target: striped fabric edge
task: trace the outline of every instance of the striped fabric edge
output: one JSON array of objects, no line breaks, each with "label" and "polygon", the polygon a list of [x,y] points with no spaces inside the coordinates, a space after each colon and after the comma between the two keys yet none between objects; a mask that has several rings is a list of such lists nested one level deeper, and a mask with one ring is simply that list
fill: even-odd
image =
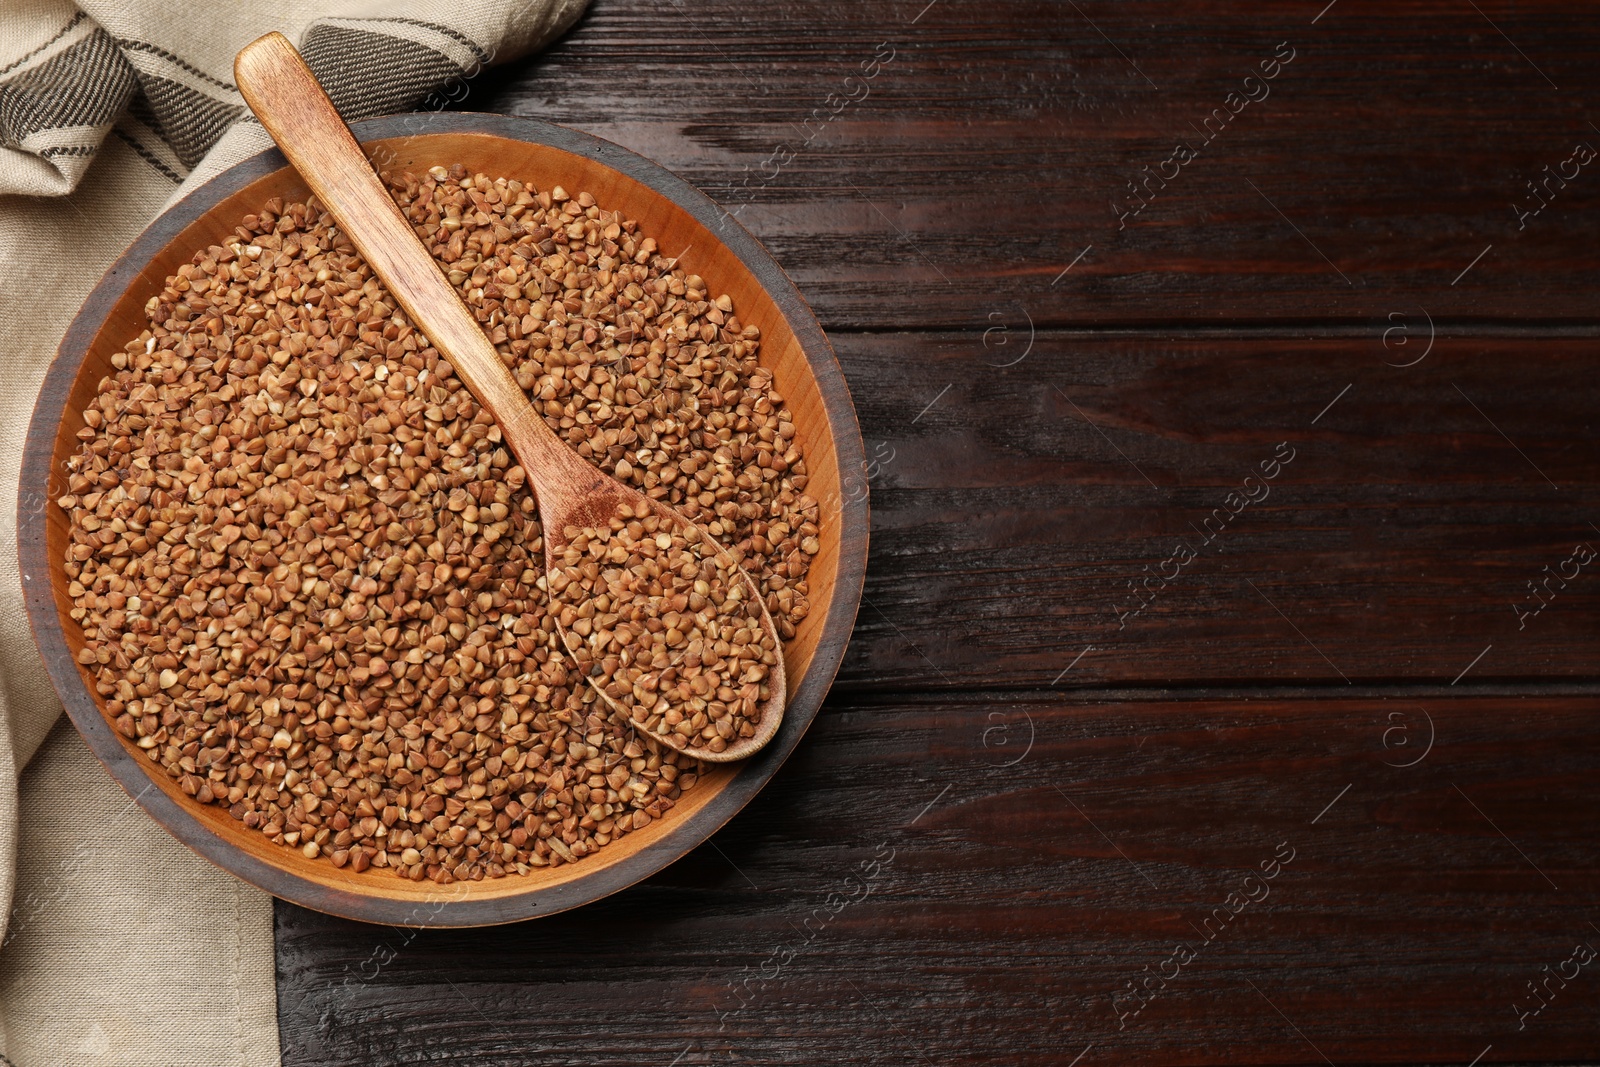
[{"label": "striped fabric edge", "polygon": [[0,161],[0,190],[43,195],[69,191],[83,175],[110,126],[135,93],[138,79],[109,34],[89,19],[75,17],[51,40],[10,64],[0,82],[0,149],[7,149]]},{"label": "striped fabric edge", "polygon": [[409,41],[431,49],[444,56],[464,71],[482,67],[492,60],[494,53],[493,46],[485,46],[468,35],[452,28],[424,20],[399,16],[375,16],[371,17],[327,17],[316,20],[312,26],[340,26]]},{"label": "striped fabric edge", "polygon": [[[0,128],[0,194],[58,195],[72,190],[111,131],[164,178],[181,183],[233,126],[255,121],[226,72],[207,70],[128,28],[116,38],[79,10],[45,41],[12,59],[0,48]],[[496,59],[504,42],[497,35],[510,34],[517,52],[566,28],[586,6],[584,0],[526,0],[520,5],[490,1],[480,13],[463,12],[474,32],[417,16],[445,12],[444,6],[412,1],[390,15],[330,14],[311,19],[300,33],[300,49],[347,120],[415,108],[443,108],[461,97],[464,82]]]}]

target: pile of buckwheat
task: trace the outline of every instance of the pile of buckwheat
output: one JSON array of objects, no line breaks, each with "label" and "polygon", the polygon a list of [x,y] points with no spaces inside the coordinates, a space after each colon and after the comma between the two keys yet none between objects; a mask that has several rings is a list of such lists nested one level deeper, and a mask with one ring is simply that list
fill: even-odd
[{"label": "pile of buckwheat", "polygon": [[[65,571],[84,643],[80,656],[114,725],[201,803],[216,803],[271,840],[357,871],[384,866],[411,880],[481,879],[571,862],[664,815],[701,769],[610,710],[565,659],[543,580],[543,545],[534,501],[497,428],[318,206],[270,201],[221,244],[199,251],[147,305],[149,327],[119,352],[88,410],[60,505],[72,521]],[[385,177],[396,199],[551,427],[589,461],[681,511],[729,548],[756,582],[784,639],[808,612],[806,572],[817,550],[818,513],[790,415],[756,357],[760,335],[699,277],[682,273],[635,225],[590,198],[467,173],[461,167]],[[757,670],[733,639],[719,655],[743,666],[739,691],[707,700],[739,708]],[[676,599],[647,609],[667,634]],[[671,684],[697,690],[684,657]],[[640,687],[642,675],[621,673],[617,683]],[[601,552],[618,530],[594,535]]]},{"label": "pile of buckwheat", "polygon": [[760,606],[751,601],[736,568],[727,566],[716,548],[641,503],[631,512],[625,504],[607,527],[566,530],[567,544],[548,578],[560,626],[570,634],[572,647],[583,651],[579,667],[597,672],[606,695],[626,711],[631,721],[654,736],[670,732],[689,748],[722,753],[733,740],[754,736],[760,709],[770,694],[768,678],[781,653],[765,629]]}]

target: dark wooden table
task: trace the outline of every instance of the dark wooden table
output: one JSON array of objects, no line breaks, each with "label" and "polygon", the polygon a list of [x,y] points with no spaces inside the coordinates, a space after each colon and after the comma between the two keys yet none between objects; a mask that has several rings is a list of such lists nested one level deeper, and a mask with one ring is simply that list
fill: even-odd
[{"label": "dark wooden table", "polygon": [[873,554],[858,628],[829,703],[788,767],[712,842],[639,887],[573,913],[511,927],[460,932],[377,929],[278,905],[279,1003],[286,1064],[947,1064],[1576,1062],[1600,1052],[1600,660],[1599,254],[1600,26],[1587,6],[1534,0],[1313,0],[1279,5],[927,0],[598,0],[577,29],[553,51],[480,79],[464,107],[541,117],[593,132],[660,161],[725,203],[785,264],[833,337],[872,453]]}]

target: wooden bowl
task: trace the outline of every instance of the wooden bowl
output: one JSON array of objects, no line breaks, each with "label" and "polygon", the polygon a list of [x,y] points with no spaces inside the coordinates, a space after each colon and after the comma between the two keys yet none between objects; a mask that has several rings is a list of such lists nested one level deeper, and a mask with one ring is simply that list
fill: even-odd
[{"label": "wooden bowl", "polygon": [[55,687],[78,730],[107,769],[152,817],[199,854],[275,896],[330,914],[391,925],[483,926],[552,914],[614,893],[658,871],[703,842],[747,803],[788,757],[815,716],[841,661],[860,601],[867,549],[868,513],[862,478],[863,447],[847,388],[828,341],[794,286],[762,246],[700,191],[640,156],[587,134],[536,121],[493,115],[433,114],[379,118],[353,124],[356,137],[388,170],[462,163],[470,170],[593,194],[600,204],[636,220],[664,253],[682,248],[681,265],[732,297],[742,319],[762,329],[760,356],[792,412],[810,472],[809,493],[821,503],[821,547],[809,575],[812,610],[784,651],[790,691],[782,728],[766,748],[746,762],[712,767],[666,816],[571,865],[480,881],[414,883],[377,868],[358,874],[274,843],[232,818],[224,807],[188,798],[162,768],[113,729],[75,655],[83,644],[62,573],[69,518],[55,502],[65,492],[64,463],[76,450],[84,409],[111,368],[110,357],[145,326],[144,305],[195,251],[219,242],[272,196],[302,201],[308,190],[276,149],[246,160],[206,183],[157,219],[102,278],[68,330],[40,394],[25,445],[18,514],[20,560],[31,627]]}]

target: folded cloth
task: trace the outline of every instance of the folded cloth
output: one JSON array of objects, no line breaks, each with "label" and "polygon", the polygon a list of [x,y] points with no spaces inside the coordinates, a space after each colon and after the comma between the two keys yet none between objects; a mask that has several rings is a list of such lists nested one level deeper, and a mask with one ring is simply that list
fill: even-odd
[{"label": "folded cloth", "polygon": [[0,1062],[22,1067],[278,1064],[271,902],[266,895],[205,864],[143,815],[63,721],[25,622],[16,548],[17,484],[23,440],[43,375],[72,316],[104,270],[163,206],[202,180],[271,144],[232,84],[232,57],[244,44],[274,29],[294,39],[346,118],[447,105],[480,68],[545,46],[575,21],[588,0],[405,0],[384,4],[313,0],[187,4],[163,0],[6,0],[0,7],[0,917]]}]

